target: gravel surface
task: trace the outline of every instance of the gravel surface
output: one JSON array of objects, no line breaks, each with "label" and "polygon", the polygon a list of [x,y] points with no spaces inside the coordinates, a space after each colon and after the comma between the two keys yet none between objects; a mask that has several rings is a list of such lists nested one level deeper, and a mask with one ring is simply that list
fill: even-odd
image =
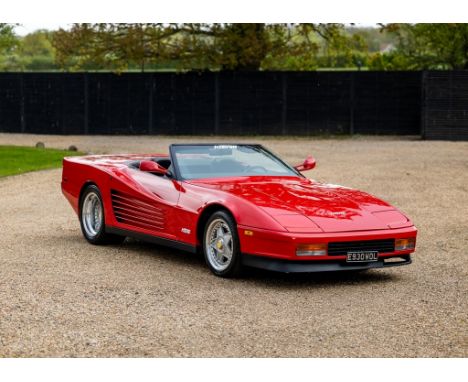
[{"label": "gravel surface", "polygon": [[[468,263],[468,142],[426,142],[412,139],[370,138],[363,137],[355,139],[288,139],[254,138],[241,140],[261,142],[290,162],[298,162],[311,152],[319,164],[308,175],[318,180],[360,188],[393,203],[412,217],[419,230],[417,249],[413,265],[356,274],[287,275],[250,270],[243,279],[229,280],[213,277],[199,256],[129,240],[118,246],[95,247],[82,238],[77,218],[60,191],[61,170],[49,170],[0,179],[0,357],[37,356],[92,356],[208,356],[375,357],[468,357]],[[74,143],[79,150],[97,152],[165,152],[168,142],[197,141],[240,141],[236,138],[109,137],[44,136],[0,134],[0,144],[32,145],[41,140],[49,147],[65,148]]]}]

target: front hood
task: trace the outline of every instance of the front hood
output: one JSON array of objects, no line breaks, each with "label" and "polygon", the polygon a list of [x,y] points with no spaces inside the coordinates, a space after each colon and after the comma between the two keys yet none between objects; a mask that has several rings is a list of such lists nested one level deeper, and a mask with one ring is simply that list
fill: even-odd
[{"label": "front hood", "polygon": [[290,232],[342,232],[372,230],[380,230],[392,228],[400,228],[413,225],[406,217],[387,203],[364,192],[334,185],[318,183],[305,178],[287,177],[272,178],[268,177],[245,177],[226,180],[219,179],[190,181],[192,183],[204,187],[218,189],[245,199],[261,208],[276,220]]}]

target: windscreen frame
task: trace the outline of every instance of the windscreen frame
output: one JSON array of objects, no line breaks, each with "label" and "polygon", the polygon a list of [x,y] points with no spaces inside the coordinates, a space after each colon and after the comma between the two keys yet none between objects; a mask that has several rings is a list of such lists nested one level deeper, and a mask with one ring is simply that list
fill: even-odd
[{"label": "windscreen frame", "polygon": [[[284,176],[289,176],[293,177],[296,176],[304,178],[304,175],[294,168],[285,162],[278,156],[260,144],[242,143],[227,143],[223,142],[221,143],[190,143],[186,144],[182,143],[172,144],[169,147],[169,151],[171,162],[174,166],[174,174],[176,179],[182,181],[195,180],[197,179],[184,178],[181,173],[179,167],[175,150],[176,146],[250,146],[259,148],[277,160],[281,164],[287,168],[292,171],[293,175],[281,175]],[[200,179],[209,179],[209,177],[205,178],[197,178]],[[265,176],[274,176],[272,175],[262,175]],[[214,175],[213,178],[217,178]]]}]

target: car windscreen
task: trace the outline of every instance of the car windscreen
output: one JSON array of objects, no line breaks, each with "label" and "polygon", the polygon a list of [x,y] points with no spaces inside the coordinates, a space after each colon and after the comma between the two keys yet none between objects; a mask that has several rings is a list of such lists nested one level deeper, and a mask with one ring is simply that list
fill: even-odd
[{"label": "car windscreen", "polygon": [[181,178],[186,179],[198,179],[220,177],[245,176],[297,176],[297,173],[278,158],[259,145],[173,145],[171,149],[172,153],[177,165]]}]

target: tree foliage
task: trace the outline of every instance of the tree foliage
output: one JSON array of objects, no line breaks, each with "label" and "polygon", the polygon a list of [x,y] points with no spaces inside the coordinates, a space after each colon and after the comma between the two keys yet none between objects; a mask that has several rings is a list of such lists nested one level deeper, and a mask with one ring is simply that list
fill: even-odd
[{"label": "tree foliage", "polygon": [[468,69],[468,24],[457,23],[449,24],[431,24],[386,24],[382,29],[395,35],[396,41],[395,50],[386,54],[379,54],[374,56],[371,61],[371,67],[375,69],[400,69],[411,70],[434,69]]},{"label": "tree foliage", "polygon": [[343,25],[337,24],[199,24],[182,23],[184,24],[74,24],[70,30],[58,30],[53,37],[53,45],[57,52],[57,60],[62,67],[72,69],[81,69],[91,66],[103,69],[118,70],[125,70],[132,66],[145,67],[174,61],[178,69],[185,70],[195,69],[204,70],[234,70],[287,69],[305,70],[317,68],[317,55],[321,53],[331,58],[348,50],[347,38],[343,33]]},{"label": "tree foliage", "polygon": [[0,53],[5,54],[3,53],[7,52],[16,46],[17,42],[17,38],[14,32],[14,24],[10,24],[0,23]]},{"label": "tree foliage", "polygon": [[9,25],[10,36],[9,38],[11,42],[8,49],[5,49],[0,56],[0,69],[8,71],[22,71],[47,70],[56,69],[55,58],[55,52],[50,41],[50,32],[43,30],[39,30],[22,37],[15,36],[13,32],[13,26]]},{"label": "tree foliage", "polygon": [[18,41],[17,37],[14,32],[14,24],[10,24],[0,23],[0,69],[6,69],[9,65],[11,60],[14,59],[13,54],[15,48],[17,47]]},{"label": "tree foliage", "polygon": [[0,70],[14,71],[83,70],[125,71],[132,70],[309,70],[337,68],[346,69],[353,68],[379,70],[468,69],[468,24],[385,24],[377,28],[338,24],[196,24],[192,23],[170,24],[73,24],[71,28],[54,31],[39,30],[24,36],[16,36],[15,31],[16,24],[0,24]]}]

